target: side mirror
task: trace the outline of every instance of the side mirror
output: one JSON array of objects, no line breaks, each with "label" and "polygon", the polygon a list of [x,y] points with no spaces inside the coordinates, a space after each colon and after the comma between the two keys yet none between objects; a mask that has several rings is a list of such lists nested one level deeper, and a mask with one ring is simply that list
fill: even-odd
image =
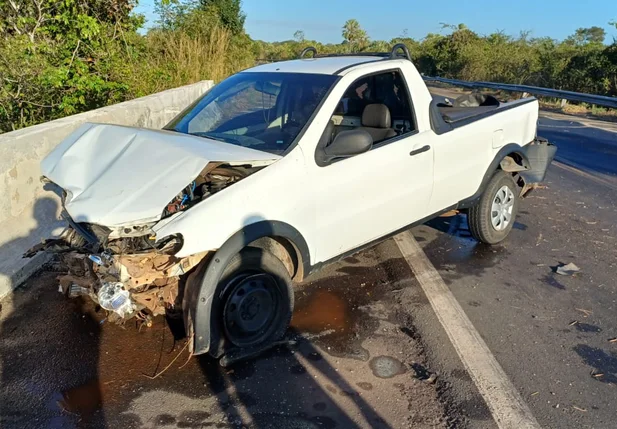
[{"label": "side mirror", "polygon": [[352,129],[354,130],[343,131],[339,133],[331,144],[323,149],[325,156],[324,162],[329,162],[336,158],[349,157],[357,155],[368,151],[371,149],[373,142],[373,138],[367,131],[360,129]]}]

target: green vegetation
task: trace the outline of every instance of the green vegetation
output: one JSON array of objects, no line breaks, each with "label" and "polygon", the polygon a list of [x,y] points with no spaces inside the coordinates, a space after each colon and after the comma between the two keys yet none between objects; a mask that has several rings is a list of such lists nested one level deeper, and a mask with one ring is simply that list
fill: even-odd
[{"label": "green vegetation", "polygon": [[205,79],[218,80],[258,62],[295,58],[303,47],[313,45],[320,53],[388,51],[395,42],[407,44],[420,71],[425,74],[470,80],[483,80],[525,84],[617,96],[617,42],[605,44],[606,34],[600,27],[582,28],[561,42],[548,38],[533,38],[528,34],[512,37],[499,32],[485,36],[479,35],[462,24],[457,26],[444,25],[444,34],[430,34],[420,41],[409,38],[406,33],[390,41],[371,40],[358,21],[350,18],[341,29],[343,41],[339,44],[324,44],[306,39],[303,30],[296,31],[291,40],[271,43],[251,40],[244,30],[245,17],[241,9],[241,0],[159,0],[156,10],[161,18],[145,35],[137,33],[143,24],[143,17],[133,14],[136,0],[0,0],[0,133],[12,130]]}]

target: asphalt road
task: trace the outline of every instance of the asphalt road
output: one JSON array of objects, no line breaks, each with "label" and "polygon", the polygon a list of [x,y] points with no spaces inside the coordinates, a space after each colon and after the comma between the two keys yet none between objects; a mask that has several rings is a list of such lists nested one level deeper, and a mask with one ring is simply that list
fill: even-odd
[{"label": "asphalt road", "polygon": [[[415,305],[423,305],[415,280],[393,241],[387,241],[369,250],[329,267],[299,287],[296,293],[296,309],[286,343],[261,356],[223,369],[213,360],[203,356],[189,358],[177,322],[156,318],[151,328],[130,323],[120,326],[106,322],[104,311],[98,311],[91,303],[65,299],[57,290],[54,272],[43,272],[3,302],[0,317],[0,425],[3,429],[42,428],[257,428],[261,429],[412,428],[436,429],[463,425],[470,421],[443,392],[451,390],[446,377],[437,377],[428,364],[423,344],[416,334],[408,309]],[[468,381],[459,389],[469,396],[475,387]]]},{"label": "asphalt road", "polygon": [[555,142],[559,147],[557,160],[615,183],[617,179],[617,143],[616,139],[617,123],[606,122],[602,123],[597,121],[548,112],[542,112],[539,124],[539,135]]},{"label": "asphalt road", "polygon": [[[616,426],[617,382],[617,342],[610,341],[617,336],[616,302],[617,254],[617,191],[615,185],[617,162],[617,133],[613,124],[584,123],[606,127],[602,129],[585,126],[578,120],[550,114],[541,120],[540,135],[548,137],[559,146],[559,161],[550,167],[546,180],[547,188],[534,191],[521,205],[518,220],[510,236],[502,245],[491,247],[478,244],[469,237],[465,215],[437,219],[412,231],[511,380],[525,399],[542,426],[548,428],[612,428]],[[555,272],[557,266],[573,261],[582,271],[574,276],[561,276]],[[424,338],[431,338],[439,328],[425,323],[419,333]],[[571,168],[565,163],[577,166],[581,170]]]},{"label": "asphalt road", "polygon": [[[91,305],[68,301],[55,291],[53,271],[41,274],[0,306],[0,426],[4,428],[75,427],[172,428],[176,427],[335,428],[368,427],[388,428],[445,427],[492,428],[496,425],[396,245],[391,240],[328,268],[298,289],[296,312],[287,345],[225,371],[209,359],[178,357],[184,344],[173,324],[158,318],[152,328],[110,325]],[[540,122],[540,133],[559,146],[558,161],[549,168],[545,189],[537,189],[521,204],[519,217],[511,236],[501,245],[489,248],[470,239],[464,215],[438,218],[411,231],[542,426],[549,428],[615,428],[617,396],[617,341],[617,322],[615,318],[617,265],[617,126],[548,113]],[[555,274],[556,266],[573,261],[582,271],[573,277]],[[153,376],[172,363],[161,376]]]}]

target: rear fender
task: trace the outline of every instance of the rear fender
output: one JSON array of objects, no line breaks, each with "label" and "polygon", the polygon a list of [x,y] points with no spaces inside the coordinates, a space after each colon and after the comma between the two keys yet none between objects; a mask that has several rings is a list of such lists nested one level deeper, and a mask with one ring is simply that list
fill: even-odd
[{"label": "rear fender", "polygon": [[[464,209],[474,206],[480,199],[488,183],[495,171],[499,168],[518,174],[523,181],[522,185],[521,196],[526,194],[545,178],[546,172],[556,153],[557,147],[545,139],[538,138],[524,146],[520,146],[514,143],[507,144],[500,149],[489,166],[476,193],[470,197],[460,202],[457,208]],[[513,164],[512,154],[520,155],[521,160],[520,164]],[[512,168],[502,168],[508,166]],[[510,155],[510,159],[506,159]]]},{"label": "rear fender", "polygon": [[528,159],[525,153],[524,147],[514,143],[509,143],[502,147],[497,153],[487,169],[479,187],[475,193],[470,197],[460,202],[457,207],[459,209],[465,209],[474,206],[480,199],[489,181],[497,169],[499,169],[502,161],[505,157],[514,153],[520,155],[522,160],[523,165],[529,165]]}]

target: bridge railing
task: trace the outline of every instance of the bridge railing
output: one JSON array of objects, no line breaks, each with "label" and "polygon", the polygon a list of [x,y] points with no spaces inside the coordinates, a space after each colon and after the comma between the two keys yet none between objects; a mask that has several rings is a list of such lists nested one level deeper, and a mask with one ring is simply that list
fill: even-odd
[{"label": "bridge railing", "polygon": [[43,123],[0,135],[0,298],[7,295],[45,262],[43,253],[32,259],[22,259],[22,254],[29,248],[63,228],[64,222],[59,220],[60,203],[54,193],[45,191],[39,179],[41,174],[39,166],[41,160],[70,133],[84,122],[111,123],[122,125],[152,128],[160,128],[196,99],[213,86],[213,81],[204,81],[121,103]]}]

